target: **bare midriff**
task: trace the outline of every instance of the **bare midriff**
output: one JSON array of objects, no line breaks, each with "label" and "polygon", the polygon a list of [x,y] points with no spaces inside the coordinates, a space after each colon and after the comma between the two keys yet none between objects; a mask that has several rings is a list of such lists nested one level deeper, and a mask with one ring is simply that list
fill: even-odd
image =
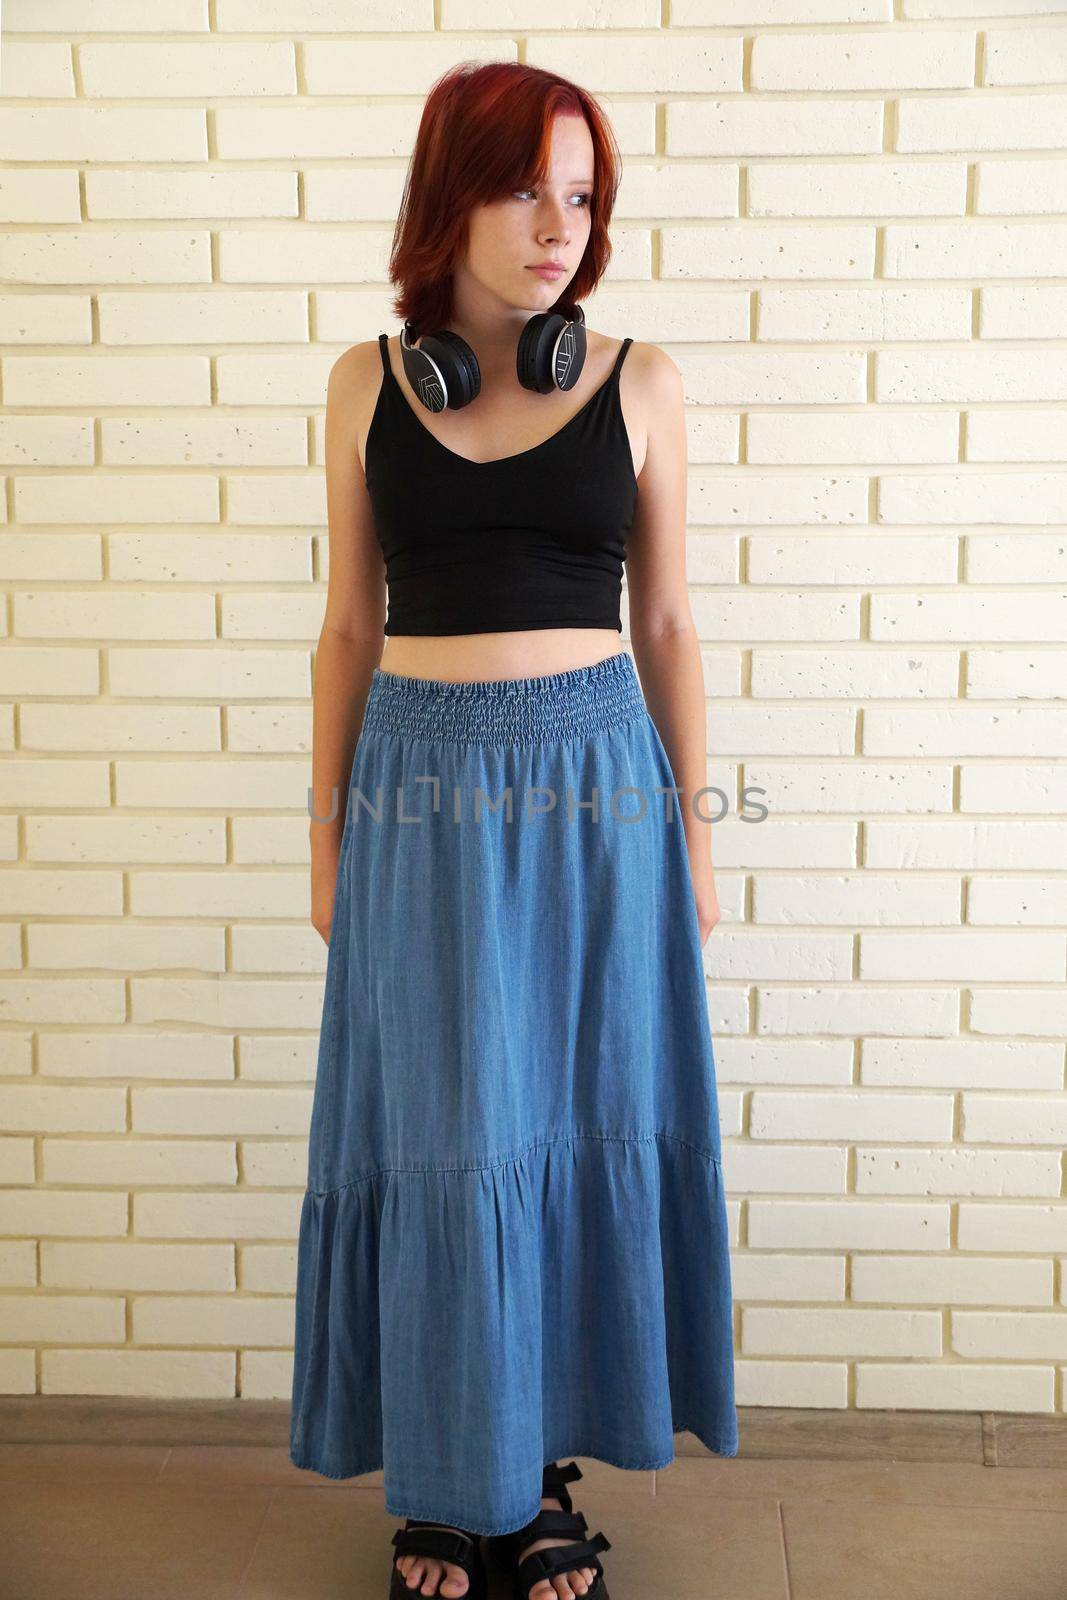
[{"label": "bare midriff", "polygon": [[552,627],[454,635],[388,635],[379,665],[381,669],[404,676],[460,682],[543,676],[586,667],[626,650],[618,630],[598,627]]}]

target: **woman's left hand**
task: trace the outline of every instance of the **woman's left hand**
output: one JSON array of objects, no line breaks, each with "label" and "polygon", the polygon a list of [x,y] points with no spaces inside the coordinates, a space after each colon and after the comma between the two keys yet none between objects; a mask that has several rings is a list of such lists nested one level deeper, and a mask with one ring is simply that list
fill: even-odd
[{"label": "woman's left hand", "polygon": [[702,947],[720,920],[721,914],[714,878],[714,869],[710,861],[705,858],[695,862],[690,857],[690,871]]}]

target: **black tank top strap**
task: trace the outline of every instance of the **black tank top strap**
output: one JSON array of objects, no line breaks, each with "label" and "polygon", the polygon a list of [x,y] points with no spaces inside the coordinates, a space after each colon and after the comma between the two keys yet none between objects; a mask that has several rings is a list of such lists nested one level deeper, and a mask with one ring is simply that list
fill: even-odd
[{"label": "black tank top strap", "polygon": [[622,364],[625,358],[627,351],[634,341],[631,337],[626,337],[623,341],[614,363],[610,376],[611,383],[618,379]]},{"label": "black tank top strap", "polygon": [[384,332],[379,334],[378,339],[384,372],[387,378],[392,375],[392,371],[388,351],[388,334]]}]

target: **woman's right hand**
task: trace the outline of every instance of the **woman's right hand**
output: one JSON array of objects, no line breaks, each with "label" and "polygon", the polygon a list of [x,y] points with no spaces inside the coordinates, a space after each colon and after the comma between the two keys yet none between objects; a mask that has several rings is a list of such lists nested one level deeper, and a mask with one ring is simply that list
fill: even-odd
[{"label": "woman's right hand", "polygon": [[311,847],[311,923],[328,946],[330,941],[338,865],[340,851],[339,844],[330,837]]}]

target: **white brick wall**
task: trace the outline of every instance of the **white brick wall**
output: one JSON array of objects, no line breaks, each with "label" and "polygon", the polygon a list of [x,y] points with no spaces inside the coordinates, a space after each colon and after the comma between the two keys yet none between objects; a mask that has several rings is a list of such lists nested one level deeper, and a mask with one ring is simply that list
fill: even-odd
[{"label": "white brick wall", "polygon": [[626,156],[609,276],[588,311],[595,327],[663,344],[682,367],[690,410],[689,575],[706,668],[712,783],[766,789],[766,823],[723,822],[715,836],[726,922],[705,949],[721,1093],[742,1405],[1063,1409],[1067,1346],[1064,1043],[1067,1015],[1067,0],[885,0],[867,7],[740,0],[368,0],[6,0],[1,53],[0,326],[4,714],[0,1130],[0,1390],[174,1396],[288,1396],[295,1243],[326,950],[308,923],[306,819],[312,649],[321,622],[326,554],[322,456],[325,377],[338,351],[391,325],[384,263],[423,94],[460,57],[524,59],[574,74],[603,98]]}]

